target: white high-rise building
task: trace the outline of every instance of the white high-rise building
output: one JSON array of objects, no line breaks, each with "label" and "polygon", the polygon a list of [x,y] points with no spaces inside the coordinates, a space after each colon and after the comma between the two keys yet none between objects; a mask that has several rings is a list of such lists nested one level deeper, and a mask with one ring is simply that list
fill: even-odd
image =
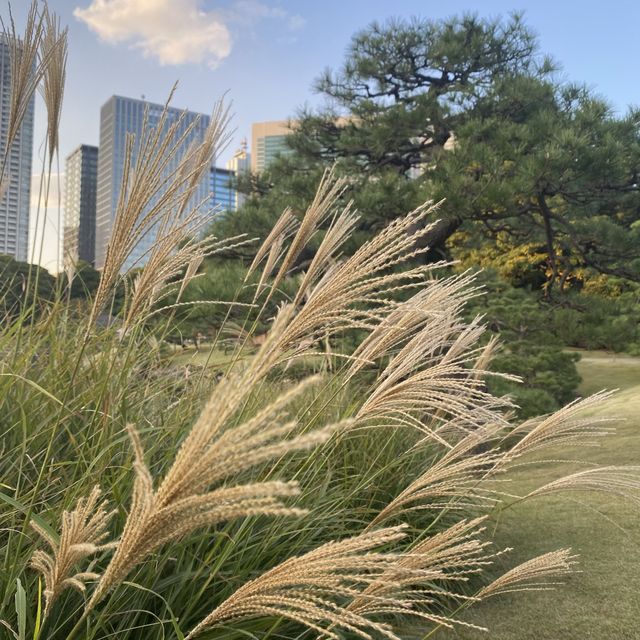
[{"label": "white high-rise building", "polygon": [[10,112],[11,72],[10,47],[1,35],[0,38],[0,166],[3,173],[2,180],[7,182],[6,190],[0,200],[0,253],[10,255],[20,261],[28,261],[29,223],[34,117],[34,98],[29,103],[21,127],[13,141],[8,155],[5,156]]},{"label": "white high-rise building", "polygon": [[[243,138],[239,149],[235,152],[233,156],[226,164],[226,169],[233,173],[233,176],[236,178],[251,171],[251,155],[248,151],[248,146],[246,138]],[[245,194],[239,193],[235,188],[233,192],[235,208],[236,211],[244,202],[246,198]]]},{"label": "white high-rise building", "polygon": [[[146,112],[149,126],[156,127],[164,110],[163,105],[151,103],[146,101],[118,96],[113,96],[101,107],[97,189],[95,265],[99,269],[103,268],[119,197],[123,172],[127,134],[135,134],[134,157],[142,132]],[[176,135],[176,140],[196,121],[195,125],[181,143],[181,147],[166,169],[167,175],[175,170],[183,156],[193,143],[199,143],[203,141],[210,120],[209,116],[175,108],[169,106],[166,124],[167,128],[179,120],[184,113],[180,128]],[[142,266],[146,263],[148,253],[156,238],[153,227],[140,240],[123,267],[124,271]],[[207,171],[190,202],[195,206],[209,198],[209,185],[210,177]]]}]

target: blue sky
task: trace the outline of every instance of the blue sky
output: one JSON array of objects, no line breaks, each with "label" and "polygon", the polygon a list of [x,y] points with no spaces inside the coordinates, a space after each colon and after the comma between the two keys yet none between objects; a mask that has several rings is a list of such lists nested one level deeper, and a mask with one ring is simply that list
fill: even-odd
[{"label": "blue sky", "polygon": [[[310,90],[314,80],[325,67],[339,67],[352,34],[374,20],[418,15],[436,19],[467,11],[494,17],[515,10],[525,10],[526,21],[538,34],[542,50],[562,64],[564,78],[585,83],[607,99],[622,113],[629,104],[640,105],[640,85],[636,71],[640,54],[640,3],[629,0],[566,2],[511,0],[466,1],[368,0],[49,0],[49,5],[69,28],[69,55],[66,94],[61,126],[61,160],[80,143],[98,144],[100,107],[113,93],[163,102],[176,79],[180,83],[173,105],[208,113],[215,99],[226,92],[233,102],[237,133],[229,151],[221,158],[223,162],[245,135],[249,140],[252,121],[286,119],[304,104],[318,104],[319,98]],[[44,118],[38,106],[36,114],[36,145],[34,157],[34,174],[38,172]],[[18,0],[12,4],[18,28],[22,26],[28,0]],[[55,245],[55,228],[48,228],[48,250]],[[1,15],[6,16],[6,4],[0,0]]]}]

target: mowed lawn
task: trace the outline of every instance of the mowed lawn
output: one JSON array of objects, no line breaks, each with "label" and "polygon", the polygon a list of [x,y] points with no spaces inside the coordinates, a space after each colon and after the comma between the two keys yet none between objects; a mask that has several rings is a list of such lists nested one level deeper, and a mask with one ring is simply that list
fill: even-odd
[{"label": "mowed lawn", "polygon": [[[444,630],[436,636],[448,640],[474,640],[482,638],[493,640],[640,640],[640,506],[611,496],[572,492],[563,496],[541,497],[506,511],[497,523],[495,539],[498,545],[516,547],[509,557],[510,565],[550,550],[571,546],[580,557],[579,572],[554,591],[511,594],[494,598],[474,606],[460,616],[463,620],[491,629],[489,634],[460,628],[456,631]],[[640,358],[584,351],[578,367],[583,378],[582,392],[586,394],[605,388],[619,388],[620,392],[598,411],[626,419],[617,424],[617,434],[604,440],[600,448],[579,451],[580,458],[606,464],[640,464]],[[531,467],[514,477],[514,493],[525,492],[561,475],[561,465]],[[552,452],[558,458],[577,457],[566,449]]]}]

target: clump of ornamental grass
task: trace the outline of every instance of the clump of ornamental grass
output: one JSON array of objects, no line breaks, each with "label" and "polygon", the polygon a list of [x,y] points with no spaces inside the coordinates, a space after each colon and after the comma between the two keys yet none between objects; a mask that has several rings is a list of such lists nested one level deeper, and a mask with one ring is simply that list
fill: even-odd
[{"label": "clump of ornamental grass", "polygon": [[[349,256],[343,251],[361,216],[346,199],[347,182],[327,170],[310,205],[300,218],[287,208],[257,251],[247,273],[261,269],[252,307],[231,355],[214,377],[204,367],[194,381],[163,351],[150,320],[171,295],[178,305],[206,256],[246,241],[245,237],[218,240],[201,235],[207,212],[192,200],[212,161],[227,141],[228,107],[218,102],[202,142],[185,145],[194,126],[164,110],[156,127],[146,121],[140,138],[128,137],[120,196],[100,283],[86,317],[73,317],[60,299],[28,330],[18,322],[0,330],[1,388],[12,396],[8,403],[0,395],[0,412],[10,446],[0,459],[7,476],[0,498],[12,511],[4,555],[3,607],[10,601],[27,562],[45,580],[44,611],[51,637],[64,633],[71,640],[88,624],[94,634],[164,636],[166,630],[159,616],[147,625],[138,619],[150,593],[165,602],[174,631],[189,638],[230,627],[251,634],[246,621],[265,618],[273,633],[289,637],[277,627],[284,622],[336,640],[342,636],[401,638],[409,623],[431,631],[461,623],[455,611],[502,593],[548,589],[574,569],[575,560],[568,548],[533,558],[483,586],[484,572],[503,551],[492,548],[485,529],[486,516],[519,501],[562,491],[600,491],[638,501],[640,468],[600,466],[563,476],[520,497],[507,492],[510,471],[535,461],[541,464],[557,445],[591,446],[611,431],[605,421],[589,414],[606,394],[575,402],[561,411],[512,426],[512,401],[490,395],[485,385],[496,341],[485,339],[482,318],[464,322],[464,303],[480,293],[470,273],[442,276],[449,263],[425,264],[423,240],[437,222],[438,205],[428,202],[391,223]],[[11,131],[15,132],[39,84],[47,104],[50,162],[58,146],[57,133],[63,94],[67,34],[46,7],[40,14],[34,2],[21,40],[12,25],[7,35],[13,52]],[[157,238],[136,278],[125,290],[120,333],[96,322],[122,282],[122,270],[145,235],[153,232]],[[73,491],[100,472],[108,501],[119,508],[112,519],[98,489],[71,505]],[[329,350],[334,363],[326,376],[308,376],[309,363]],[[120,596],[128,577],[136,570],[134,598],[124,612]],[[378,466],[385,448],[406,445],[386,470]],[[27,548],[29,521],[49,550]],[[69,586],[87,594],[82,612],[64,594]],[[26,614],[5,621],[1,623],[25,637]],[[269,327],[259,348],[246,348],[259,323]],[[348,353],[334,347],[346,334],[363,336]],[[363,432],[373,453],[369,465],[354,444]],[[302,273],[298,261],[321,232],[322,238]],[[280,293],[285,279],[297,282],[297,290],[285,300]],[[338,455],[346,450],[356,463],[345,469]],[[385,473],[396,475],[393,493],[384,485]],[[152,371],[150,349],[164,365]],[[242,585],[227,567],[247,578]],[[305,371],[296,381],[293,364]]]},{"label": "clump of ornamental grass", "polygon": [[128,427],[135,454],[134,468],[136,475],[130,509],[118,546],[87,606],[89,611],[136,566],[162,545],[178,540],[198,528],[240,518],[259,515],[282,516],[300,516],[305,510],[286,506],[281,500],[299,494],[296,482],[269,481],[252,483],[228,484],[244,471],[285,454],[317,446],[328,439],[340,425],[331,425],[297,436],[289,437],[297,422],[288,419],[283,410],[288,403],[318,380],[308,379],[286,392],[252,418],[231,427],[227,423],[238,411],[255,380],[242,376],[227,378],[217,387],[180,448],[173,463],[156,489],[153,478],[145,462],[141,441],[134,426]]}]

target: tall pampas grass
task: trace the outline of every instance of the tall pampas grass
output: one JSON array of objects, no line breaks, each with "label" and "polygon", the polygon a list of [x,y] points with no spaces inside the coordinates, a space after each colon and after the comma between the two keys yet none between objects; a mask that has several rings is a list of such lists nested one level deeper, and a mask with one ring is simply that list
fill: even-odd
[{"label": "tall pampas grass", "polygon": [[[335,168],[326,170],[313,200],[300,218],[287,207],[249,264],[245,287],[261,268],[252,306],[229,359],[192,377],[150,321],[162,305],[176,307],[208,256],[248,242],[246,237],[218,239],[201,235],[211,212],[192,200],[212,161],[228,141],[229,108],[220,100],[202,141],[184,148],[196,124],[169,117],[168,102],[155,127],[147,118],[140,138],[128,137],[123,179],[105,265],[88,317],[71,313],[58,299],[47,317],[25,329],[8,319],[0,330],[0,353],[15,355],[0,373],[3,478],[2,507],[8,506],[2,578],[3,625],[25,635],[26,616],[7,607],[22,579],[29,581],[28,597],[35,601],[36,577],[44,580],[44,614],[54,635],[73,640],[86,624],[92,635],[164,637],[166,623],[189,638],[230,625],[251,636],[248,619],[267,618],[274,634],[289,637],[281,622],[337,640],[340,636],[406,638],[408,624],[431,629],[463,624],[453,612],[505,592],[547,589],[574,570],[575,558],[568,549],[545,554],[510,570],[484,587],[484,571],[502,552],[491,547],[486,518],[519,501],[567,491],[598,491],[640,502],[637,467],[601,466],[565,475],[517,497],[503,489],[514,469],[550,458],[555,447],[592,445],[611,433],[611,424],[591,412],[609,397],[605,392],[571,404],[558,412],[513,426],[511,400],[492,396],[485,385],[497,340],[486,336],[482,318],[464,319],[464,303],[480,293],[470,273],[441,276],[451,263],[425,264],[423,241],[435,222],[439,205],[428,202],[396,220],[348,256],[345,250],[361,216],[347,199],[348,183]],[[33,2],[22,39],[12,23],[5,33],[12,52],[11,144],[38,85],[46,102],[49,168],[57,151],[67,51],[66,32],[45,5],[41,13]],[[138,242],[152,231],[158,238],[125,291],[121,334],[100,328],[97,318],[109,304]],[[115,515],[108,510],[99,488],[75,502],[75,488],[99,473]],[[310,376],[318,354],[327,352],[339,363],[328,376]],[[160,599],[170,614],[145,622],[145,608],[156,611]],[[82,615],[67,588],[87,593]],[[268,327],[258,347],[248,346],[258,326]],[[30,522],[46,548],[26,536]],[[341,339],[354,336],[358,344],[341,351]],[[36,612],[33,636],[45,640]],[[297,284],[282,303],[281,291]],[[135,586],[126,582],[137,570]]]},{"label": "tall pampas grass", "polygon": [[46,4],[42,13],[43,17],[44,27],[38,55],[39,65],[43,68],[42,81],[39,86],[47,112],[47,143],[49,155],[49,165],[51,166],[54,156],[58,153],[59,145],[59,131],[66,77],[66,67],[68,52],[68,28],[61,29],[60,17],[50,12]]},{"label": "tall pampas grass", "polygon": [[128,428],[135,455],[135,483],[130,511],[116,551],[88,604],[88,612],[137,565],[162,545],[179,539],[197,528],[235,519],[258,515],[283,516],[298,516],[305,512],[285,505],[280,499],[297,495],[298,488],[295,482],[263,482],[235,485],[226,483],[246,470],[289,453],[314,447],[326,441],[341,425],[330,425],[305,434],[289,437],[296,426],[295,421],[287,420],[283,408],[317,380],[306,380],[282,395],[252,418],[230,428],[226,423],[240,408],[247,389],[242,386],[249,381],[228,378],[219,384],[179,450],[173,463],[156,490],[153,478],[145,462],[141,441],[135,428],[131,424]]},{"label": "tall pampas grass", "polygon": [[402,527],[394,527],[363,534],[343,540],[329,542],[299,557],[291,558],[244,585],[203,619],[187,636],[187,640],[197,636],[206,629],[224,623],[230,623],[256,617],[283,617],[298,623],[322,635],[337,640],[341,637],[329,627],[367,639],[371,638],[371,632],[378,633],[392,640],[399,640],[388,624],[378,623],[344,606],[340,606],[339,602],[360,595],[364,588],[383,579],[384,575],[396,565],[398,556],[375,549],[401,540],[406,536]]},{"label": "tall pampas grass", "polygon": [[561,550],[549,552],[528,560],[508,571],[486,586],[478,593],[477,598],[483,599],[507,593],[551,590],[562,583],[557,581],[575,572],[576,560],[577,556],[572,554],[570,549],[561,549]]}]

